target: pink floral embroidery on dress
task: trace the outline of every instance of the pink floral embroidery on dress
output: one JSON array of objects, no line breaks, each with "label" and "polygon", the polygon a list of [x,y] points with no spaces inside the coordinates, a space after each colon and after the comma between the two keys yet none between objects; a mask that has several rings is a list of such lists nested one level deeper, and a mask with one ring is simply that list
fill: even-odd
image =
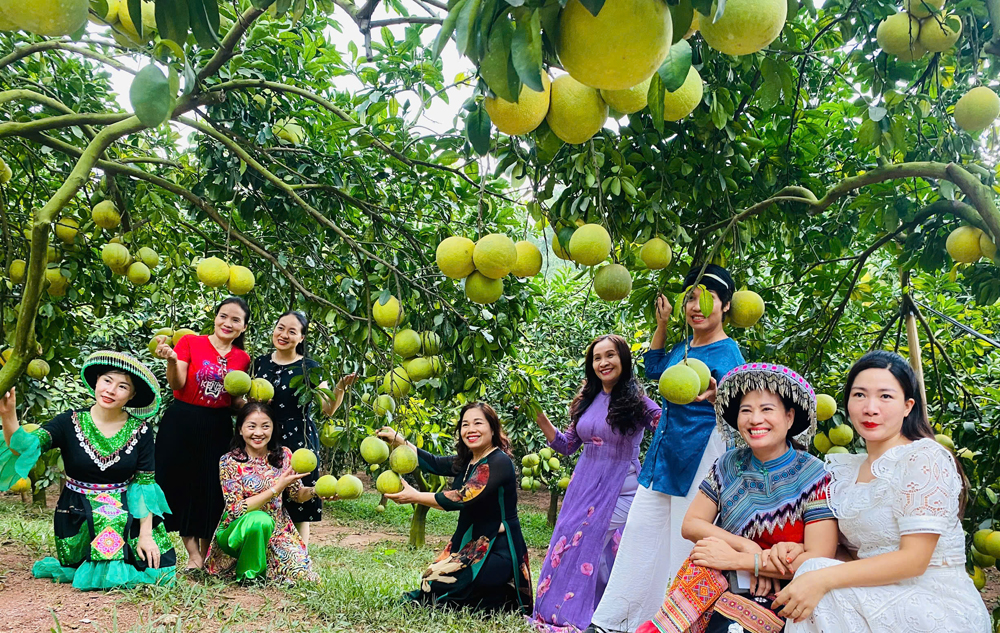
[{"label": "pink floral embroidery on dress", "polygon": [[574,535],[571,544],[572,548],[578,546],[581,540],[583,535],[582,531],[577,531]]},{"label": "pink floral embroidery on dress", "polygon": [[546,576],[539,585],[537,590],[537,594],[539,597],[545,594],[548,590],[550,586],[551,582],[551,576]]},{"label": "pink floral embroidery on dress", "polygon": [[604,441],[601,437],[597,436],[593,436],[591,439],[592,444],[595,446],[600,447],[604,445]]},{"label": "pink floral embroidery on dress", "polygon": [[575,592],[567,592],[564,597],[564,601],[567,601],[571,599],[575,596]]},{"label": "pink floral embroidery on dress", "polygon": [[592,517],[595,511],[595,506],[591,506],[588,508],[587,515],[588,518]]},{"label": "pink floral embroidery on dress", "polygon": [[590,562],[586,562],[581,565],[580,569],[581,573],[587,576],[591,576],[594,570],[593,566]]}]

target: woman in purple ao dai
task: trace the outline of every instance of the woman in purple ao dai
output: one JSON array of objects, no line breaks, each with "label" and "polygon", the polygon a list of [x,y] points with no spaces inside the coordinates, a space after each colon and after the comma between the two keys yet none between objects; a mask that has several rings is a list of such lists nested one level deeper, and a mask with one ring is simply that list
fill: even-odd
[{"label": "woman in purple ao dai", "polygon": [[532,624],[536,630],[548,633],[570,633],[586,628],[604,591],[617,550],[618,541],[638,484],[639,449],[645,430],[652,430],[661,413],[660,406],[646,396],[634,375],[631,354],[627,342],[618,335],[603,335],[594,340],[587,350],[584,383],[570,407],[571,426],[563,433],[557,430],[543,413],[538,414],[537,422],[552,449],[564,455],[570,455],[583,448],[561,508],[539,578]]}]

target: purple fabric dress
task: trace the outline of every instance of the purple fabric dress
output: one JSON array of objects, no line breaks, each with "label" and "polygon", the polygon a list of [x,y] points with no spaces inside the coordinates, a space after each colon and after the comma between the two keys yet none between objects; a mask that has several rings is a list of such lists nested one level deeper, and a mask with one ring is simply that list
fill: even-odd
[{"label": "purple fabric dress", "polygon": [[565,496],[539,578],[532,624],[537,631],[566,632],[586,629],[606,585],[621,532],[614,533],[617,538],[609,538],[609,528],[616,514],[626,514],[637,484],[636,475],[640,470],[639,449],[645,430],[652,430],[661,413],[660,405],[646,397],[647,415],[632,435],[626,436],[614,431],[607,423],[609,396],[601,391],[576,423],[548,444],[558,453],[569,455],[584,446]]}]

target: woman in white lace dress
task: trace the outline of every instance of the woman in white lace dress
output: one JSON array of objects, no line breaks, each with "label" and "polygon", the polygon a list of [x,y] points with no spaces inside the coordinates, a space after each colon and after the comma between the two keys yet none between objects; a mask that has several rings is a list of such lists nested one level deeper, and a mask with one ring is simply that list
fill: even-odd
[{"label": "woman in white lace dress", "polygon": [[779,594],[774,605],[785,605],[781,614],[789,618],[786,633],[990,633],[990,617],[965,568],[965,537],[960,521],[966,493],[961,472],[952,454],[935,440],[925,416],[914,372],[902,357],[881,350],[864,355],[849,372],[845,392],[848,415],[856,431],[866,442],[868,454],[829,454],[826,466],[831,475],[828,499],[845,543],[857,559],[848,562],[819,558],[804,561],[792,581]]}]

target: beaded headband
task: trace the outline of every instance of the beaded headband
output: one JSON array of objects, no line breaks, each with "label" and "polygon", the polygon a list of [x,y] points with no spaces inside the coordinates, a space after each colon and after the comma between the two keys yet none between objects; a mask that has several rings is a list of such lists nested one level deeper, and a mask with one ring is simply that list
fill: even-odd
[{"label": "beaded headband", "polygon": [[746,443],[738,431],[737,422],[740,403],[745,393],[757,390],[766,390],[791,400],[795,409],[795,417],[790,431],[797,441],[806,446],[810,444],[817,428],[816,407],[816,396],[813,389],[805,379],[794,371],[782,365],[763,363],[750,363],[732,369],[720,380],[715,406],[719,431],[726,438],[728,446],[746,447]]},{"label": "beaded headband", "polygon": [[109,370],[121,371],[129,374],[133,379],[134,395],[125,406],[134,417],[144,419],[155,415],[159,409],[161,401],[160,388],[156,377],[148,368],[132,355],[125,353],[108,350],[93,352],[85,361],[81,370],[81,376],[92,395],[95,395],[95,389],[98,377]]}]

